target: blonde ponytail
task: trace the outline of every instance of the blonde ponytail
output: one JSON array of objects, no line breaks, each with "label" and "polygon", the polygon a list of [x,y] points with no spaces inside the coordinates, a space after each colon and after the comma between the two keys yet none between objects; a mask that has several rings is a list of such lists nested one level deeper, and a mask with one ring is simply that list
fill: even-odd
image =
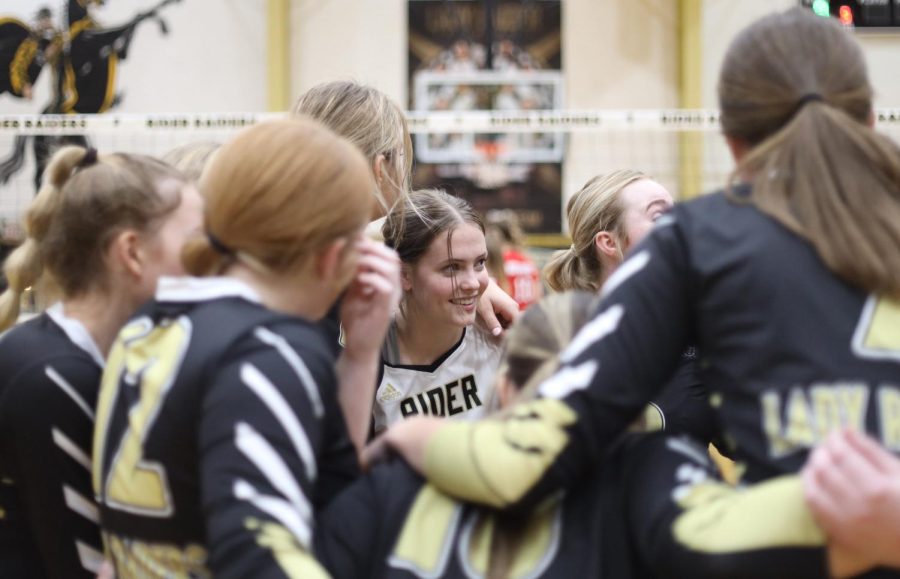
[{"label": "blonde ponytail", "polygon": [[[574,248],[570,248],[555,252],[550,260],[543,269],[543,274],[546,282],[551,289],[556,292],[571,290],[577,290],[593,292],[599,291],[599,285],[602,279],[600,262],[592,252],[585,258],[579,256]],[[593,250],[592,246],[589,251]]]},{"label": "blonde ponytail", "polygon": [[69,146],[61,149],[53,156],[44,174],[43,185],[25,214],[24,225],[25,238],[22,244],[11,253],[4,264],[4,272],[8,285],[7,289],[0,295],[0,332],[15,324],[20,312],[22,293],[39,282],[44,272],[44,259],[42,243],[46,233],[56,216],[60,204],[61,190],[75,169],[85,158],[87,150],[81,147]]},{"label": "blonde ponytail", "polygon": [[553,291],[579,290],[597,293],[608,274],[604,269],[595,249],[594,238],[598,232],[606,231],[620,239],[621,220],[624,209],[620,199],[620,192],[630,184],[648,178],[646,174],[636,170],[624,169],[593,177],[567,203],[566,213],[573,244],[569,249],[557,252],[543,270],[546,281]]}]

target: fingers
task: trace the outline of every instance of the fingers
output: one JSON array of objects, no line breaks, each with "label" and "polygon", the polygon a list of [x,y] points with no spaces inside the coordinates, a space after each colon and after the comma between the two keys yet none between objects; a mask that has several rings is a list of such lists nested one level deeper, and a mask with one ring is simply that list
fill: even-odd
[{"label": "fingers", "polygon": [[833,500],[840,504],[852,504],[858,493],[858,486],[861,478],[865,477],[873,470],[853,452],[848,453],[845,443],[832,437],[814,453],[813,466],[816,478],[824,492],[828,493]]},{"label": "fingers", "polygon": [[836,471],[840,473],[844,478],[862,483],[879,477],[879,471],[875,461],[871,461],[868,455],[859,452],[855,446],[850,442],[849,432],[840,432],[832,435],[828,438],[824,446],[827,451]]},{"label": "fingers", "polygon": [[390,449],[386,441],[386,436],[379,436],[364,448],[359,457],[360,465],[364,472],[369,470],[375,465],[381,462],[385,462],[391,454]]},{"label": "fingers", "polygon": [[892,476],[900,476],[900,460],[880,446],[876,441],[864,433],[853,431],[847,431],[843,436],[848,447],[864,459],[875,469],[884,474]]},{"label": "fingers", "polygon": [[363,239],[356,243],[360,253],[358,264],[358,272],[349,293],[369,297],[378,295],[398,300],[401,292],[400,287],[400,272],[401,264],[396,252],[382,244]]},{"label": "fingers", "polygon": [[492,281],[488,286],[478,303],[478,314],[482,323],[493,336],[500,336],[504,328],[509,326],[519,315],[518,303],[509,296]]},{"label": "fingers", "polygon": [[372,295],[376,293],[386,296],[392,295],[396,290],[396,285],[385,277],[372,272],[367,272],[357,275],[357,282],[361,284],[364,295]]},{"label": "fingers", "polygon": [[392,274],[389,267],[385,268],[381,268],[369,267],[370,268],[361,269],[352,283],[349,293],[359,292],[366,297],[370,297],[376,295],[382,296],[398,302],[401,294],[398,271]]},{"label": "fingers", "polygon": [[359,243],[360,253],[358,264],[358,271],[362,273],[369,272],[374,272],[386,278],[399,285],[401,267],[401,263],[399,257],[395,251],[380,244],[366,240]]},{"label": "fingers", "polygon": [[873,441],[858,433],[847,431],[833,434],[822,447],[828,459],[827,471],[819,473],[819,477],[827,487],[828,492],[833,493],[833,499],[843,504],[849,515],[861,520],[875,518],[880,505],[886,500],[890,490],[890,480],[894,475],[892,468],[897,460],[890,456]]},{"label": "fingers", "polygon": [[890,479],[894,474],[890,470],[896,460],[891,456],[883,457],[884,452],[875,442],[861,434],[850,432],[841,432],[831,435],[825,443],[813,451],[803,471],[803,479],[807,502],[817,520],[830,535],[852,542],[861,528],[869,527],[877,517],[890,492]]},{"label": "fingers", "polygon": [[817,520],[826,529],[833,520],[837,510],[836,505],[827,492],[824,491],[818,479],[818,472],[811,467],[814,456],[813,454],[801,474],[806,502]]},{"label": "fingers", "polygon": [[481,322],[493,336],[498,337],[503,334],[503,327],[494,312],[489,302],[485,302],[484,300],[480,300],[477,309],[479,316]]},{"label": "fingers", "polygon": [[375,271],[387,277],[395,278],[399,279],[400,265],[399,259],[395,254],[391,255],[387,255],[380,253],[361,253],[358,263],[358,271]]},{"label": "fingers", "polygon": [[109,560],[104,560],[99,571],[97,575],[97,579],[115,579],[115,573],[114,569],[112,565]]}]

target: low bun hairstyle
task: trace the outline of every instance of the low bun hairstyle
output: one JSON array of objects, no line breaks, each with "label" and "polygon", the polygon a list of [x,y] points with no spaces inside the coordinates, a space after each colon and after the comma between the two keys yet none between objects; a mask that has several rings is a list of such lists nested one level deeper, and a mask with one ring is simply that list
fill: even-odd
[{"label": "low bun hairstyle", "polygon": [[281,273],[301,267],[310,256],[340,237],[350,235],[361,229],[368,220],[372,208],[374,183],[366,161],[357,148],[319,123],[309,119],[297,118],[262,123],[243,130],[230,142],[220,148],[204,172],[200,185],[206,203],[205,234],[188,241],[182,252],[182,260],[188,273],[199,276],[219,274],[236,259],[264,271]]}]

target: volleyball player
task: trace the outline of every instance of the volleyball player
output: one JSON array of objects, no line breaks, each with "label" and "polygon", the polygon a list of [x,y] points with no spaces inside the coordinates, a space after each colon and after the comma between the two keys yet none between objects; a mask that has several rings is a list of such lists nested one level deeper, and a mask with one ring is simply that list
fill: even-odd
[{"label": "volleyball player", "polygon": [[[403,462],[381,465],[349,487],[326,510],[319,521],[316,542],[319,559],[335,578],[428,576],[449,578],[570,577],[626,579],[654,574],[638,555],[649,551],[645,545],[633,545],[635,539],[645,542],[668,523],[669,512],[648,517],[647,502],[660,494],[644,492],[649,480],[658,485],[661,471],[672,477],[678,472],[715,479],[716,474],[702,447],[687,440],[657,433],[628,435],[609,458],[609,468],[592,469],[577,486],[547,501],[531,513],[504,513],[455,500],[420,478]],[[590,316],[597,298],[586,291],[550,295],[525,312],[510,329],[496,384],[498,398],[514,422],[528,415],[509,408],[517,401],[533,399],[538,384],[556,368],[556,358]],[[760,577],[781,574],[797,560],[797,551],[778,547],[759,554],[692,555],[687,573],[684,566],[663,570],[663,575],[686,577]],[[811,517],[797,518],[789,508],[768,513],[769,520],[782,536],[815,532]],[[742,502],[731,501],[731,511],[719,517],[730,523],[748,515],[767,500],[779,498],[776,491],[759,488],[747,493]],[[714,489],[722,496],[734,490],[721,484]]]},{"label": "volleyball player", "polygon": [[[321,122],[359,147],[368,160],[377,185],[375,192],[378,203],[373,207],[372,222],[366,233],[375,238],[380,233],[381,221],[398,200],[409,192],[413,159],[412,143],[407,123],[401,108],[379,90],[350,81],[335,81],[318,85],[300,96],[293,109],[294,113],[309,116]],[[478,315],[487,329],[495,336],[500,335],[503,326],[509,324],[518,315],[517,303],[492,283],[478,305]]]},{"label": "volleyball player", "polygon": [[43,314],[8,331],[0,341],[0,506],[0,573],[4,577],[94,577],[103,557],[97,513],[90,482],[91,446],[95,407],[104,360],[118,330],[139,305],[150,298],[160,274],[180,274],[179,248],[186,238],[201,228],[202,199],[177,171],[152,158],[121,153],[97,155],[96,151],[67,146],[54,156],[45,174],[45,183],[25,215],[26,241],[9,256],[4,269],[10,285],[0,300],[0,327],[7,328],[16,321],[22,290],[50,277],[62,299]]},{"label": "volleyball player", "polygon": [[[741,184],[674,208],[606,283],[604,298],[596,315],[562,355],[560,370],[540,386],[541,399],[526,406],[527,419],[519,422],[512,437],[502,420],[450,424],[419,418],[387,431],[386,440],[440,488],[454,495],[500,507],[524,507],[576,482],[590,466],[597,463],[675,367],[686,344],[696,342],[702,354],[700,375],[710,389],[748,481],[755,482],[799,471],[812,447],[837,429],[851,427],[868,432],[889,447],[898,428],[891,409],[900,395],[896,377],[900,346],[896,313],[900,296],[900,152],[895,144],[872,128],[872,91],[859,44],[835,22],[796,9],[764,18],[742,31],[728,50],[719,80],[721,120]],[[682,493],[659,492],[660,499],[691,516],[690,505],[681,501],[703,487],[703,479],[681,481]],[[656,539],[704,550],[711,546],[690,536],[662,533]],[[740,531],[724,546],[725,550],[771,547],[764,533],[756,546],[742,544]]]},{"label": "volleyball player", "polygon": [[[543,293],[540,276],[540,271],[528,255],[524,247],[524,234],[514,213],[501,212],[497,215],[490,216],[486,225],[489,253],[489,269],[493,278],[497,280],[498,285],[514,299],[522,310],[539,300]],[[496,267],[491,267],[491,251],[496,252]]]},{"label": "volleyball player", "polygon": [[374,426],[377,432],[406,417],[418,414],[437,416],[475,418],[483,415],[490,398],[501,347],[495,338],[475,324],[476,305],[488,285],[487,253],[483,221],[466,201],[437,190],[423,190],[411,193],[387,215],[383,228],[385,243],[397,252],[402,263],[402,299],[399,312],[390,327],[382,353],[383,369],[375,395]]},{"label": "volleyball player", "polygon": [[[380,239],[383,218],[409,191],[413,158],[412,143],[403,111],[383,93],[373,88],[349,81],[335,81],[317,85],[300,96],[293,109],[294,113],[314,118],[357,146],[366,158],[376,186],[372,191],[377,202],[373,205],[367,235],[373,239]],[[338,357],[337,368],[340,383],[376,385],[381,362],[379,345],[372,349],[369,335],[349,329],[340,308],[344,308],[342,300],[320,324]],[[490,284],[477,305],[478,316],[484,326],[495,336],[502,334],[502,327],[512,321],[518,313],[518,304],[494,284]],[[341,399],[352,438],[358,449],[362,449],[369,436],[373,408],[374,392],[367,394],[350,389],[341,389]],[[349,351],[340,351],[339,342],[356,353],[351,356]],[[355,396],[345,399],[342,394],[353,390]]]},{"label": "volleyball player", "polygon": [[573,243],[569,248],[556,252],[543,271],[547,284],[555,291],[577,290],[599,292],[607,279],[623,261],[625,254],[648,234],[655,222],[673,207],[672,195],[661,185],[640,171],[624,169],[592,177],[567,203],[566,215]]},{"label": "volleyball player", "polygon": [[[246,577],[317,577],[323,574],[309,553],[314,513],[357,474],[357,459],[338,404],[332,354],[315,325],[343,292],[346,302],[384,313],[356,327],[380,344],[398,296],[384,246],[362,239],[371,212],[373,183],[366,162],[357,149],[314,121],[293,119],[260,124],[243,131],[219,150],[201,182],[206,200],[206,235],[189,241],[182,255],[187,271],[202,277],[163,278],[153,299],[122,330],[111,352],[98,403],[93,472],[105,542],[119,578],[189,576]],[[380,328],[372,320],[384,319]]]},{"label": "volleyball player", "polygon": [[[672,196],[664,187],[640,171],[624,169],[593,177],[569,199],[566,214],[573,243],[570,248],[557,252],[544,268],[545,280],[554,291],[579,290],[597,292],[623,261],[627,252],[647,235],[656,221],[667,213],[673,206]],[[688,434],[703,442],[710,442],[717,438],[720,430],[708,400],[708,391],[698,376],[696,365],[696,347],[686,347],[676,371],[661,392],[655,396],[638,421],[642,428]],[[725,446],[721,440],[716,440],[719,446]]]},{"label": "volleyball player", "polygon": [[[600,530],[607,522],[590,503],[599,494],[583,493],[563,506],[558,501],[529,521],[527,517],[518,521],[522,529],[528,528],[530,536],[525,538],[505,527],[500,531],[495,523],[502,520],[485,509],[459,503],[427,484],[400,461],[379,467],[353,484],[328,507],[320,519],[316,539],[317,555],[334,578],[430,576],[435,577],[486,576],[485,563],[501,564],[500,550],[509,551],[503,540],[513,536],[525,539],[519,553],[510,553],[519,576],[529,575],[544,563],[547,577],[596,577],[599,569],[593,566],[600,543]],[[495,384],[499,406],[506,409],[519,396],[530,397],[534,387],[554,366],[553,360],[590,315],[595,298],[591,294],[579,292],[549,296],[526,310],[507,332],[505,350]],[[577,544],[588,548],[577,550],[584,558],[560,556],[561,545]],[[566,518],[564,528],[557,525],[564,509]],[[579,517],[569,520],[574,508],[582,510]],[[436,245],[446,254],[445,241]]]}]

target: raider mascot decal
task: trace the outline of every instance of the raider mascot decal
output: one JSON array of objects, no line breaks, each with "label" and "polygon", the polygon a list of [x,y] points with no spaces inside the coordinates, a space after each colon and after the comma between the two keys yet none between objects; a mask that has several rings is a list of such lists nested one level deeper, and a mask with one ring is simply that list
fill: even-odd
[{"label": "raider mascot decal", "polygon": [[[3,68],[0,94],[7,92],[18,98],[32,99],[32,87],[44,67],[50,68],[54,74],[52,100],[42,109],[42,114],[97,114],[105,112],[120,102],[122,97],[115,87],[118,63],[126,58],[135,32],[139,24],[148,20],[156,20],[163,35],[168,35],[168,27],[159,14],[161,8],[181,0],[164,0],[149,10],[138,14],[124,25],[106,28],[100,26],[90,13],[92,5],[102,5],[105,0],[68,0],[64,26],[58,29],[53,25],[52,14],[46,7],[38,11],[34,26],[30,26],[14,18],[0,18],[0,64]],[[52,137],[43,135],[34,137],[33,148],[36,162],[35,187],[39,188],[43,170],[52,151],[66,143],[87,144],[85,136]],[[24,164],[28,136],[17,136],[12,154],[0,164],[0,184],[7,182]]]}]

